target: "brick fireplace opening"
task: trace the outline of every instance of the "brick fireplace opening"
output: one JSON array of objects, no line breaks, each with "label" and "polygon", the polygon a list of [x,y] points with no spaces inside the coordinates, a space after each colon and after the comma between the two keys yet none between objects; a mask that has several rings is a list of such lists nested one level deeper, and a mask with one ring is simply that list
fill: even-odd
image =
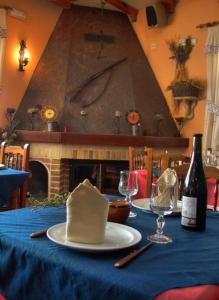
[{"label": "brick fireplace opening", "polygon": [[48,196],[70,192],[80,183],[86,178],[103,193],[114,194],[118,194],[119,173],[121,169],[128,169],[128,161],[93,160],[83,159],[76,160],[74,159],[61,159],[61,161],[55,160],[49,163],[45,161],[30,161],[30,169],[32,176],[29,182],[29,191],[31,195],[37,198],[44,198]]},{"label": "brick fireplace opening", "polygon": [[81,182],[85,179],[88,178],[94,186],[95,185],[102,193],[111,194],[118,194],[119,173],[123,169],[128,169],[128,161],[104,160],[70,160],[70,177],[69,186],[71,191]]},{"label": "brick fireplace opening", "polygon": [[35,196],[38,198],[44,198],[48,196],[48,171],[46,167],[41,162],[37,161],[32,161],[29,163],[29,167],[31,172],[31,177],[29,181],[28,189],[31,195]]}]

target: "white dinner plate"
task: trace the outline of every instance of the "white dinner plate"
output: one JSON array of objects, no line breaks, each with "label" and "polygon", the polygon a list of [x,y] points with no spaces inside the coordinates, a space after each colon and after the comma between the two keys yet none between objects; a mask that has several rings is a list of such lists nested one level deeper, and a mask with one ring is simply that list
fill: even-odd
[{"label": "white dinner plate", "polygon": [[[137,199],[132,201],[133,208],[134,207],[138,208],[146,212],[148,212],[152,213],[151,209],[150,208],[150,198],[144,198],[142,199]],[[171,215],[170,213],[170,217],[172,215],[179,215],[181,214],[181,210],[182,206],[181,201],[177,201],[177,206],[173,211]]]},{"label": "white dinner plate", "polygon": [[105,242],[100,244],[89,244],[73,242],[66,240],[66,223],[57,224],[51,227],[47,231],[47,237],[54,242],[63,246],[69,247],[77,250],[89,252],[104,252],[113,251],[130,247],[138,243],[142,238],[141,233],[137,230],[131,227],[121,224],[111,222],[107,222],[105,238]]}]

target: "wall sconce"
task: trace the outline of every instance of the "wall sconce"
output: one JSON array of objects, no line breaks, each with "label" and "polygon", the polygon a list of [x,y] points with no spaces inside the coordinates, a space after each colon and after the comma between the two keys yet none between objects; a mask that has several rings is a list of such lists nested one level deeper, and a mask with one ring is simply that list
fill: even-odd
[{"label": "wall sconce", "polygon": [[20,71],[24,71],[24,67],[28,64],[29,60],[29,55],[26,49],[26,42],[23,40],[20,41],[20,46],[18,58],[19,64],[19,68],[18,70]]}]

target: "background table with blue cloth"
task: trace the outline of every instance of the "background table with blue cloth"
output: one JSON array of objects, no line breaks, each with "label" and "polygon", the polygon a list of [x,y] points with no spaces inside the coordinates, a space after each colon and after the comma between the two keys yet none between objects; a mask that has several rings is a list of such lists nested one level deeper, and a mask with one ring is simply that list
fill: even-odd
[{"label": "background table with blue cloth", "polygon": [[1,169],[0,172],[0,186],[1,184],[0,191],[0,207],[3,207],[8,205],[8,201],[10,201],[11,196],[14,191],[21,186],[24,181],[28,178],[29,172],[24,171],[15,169],[11,169],[10,168],[6,169]]},{"label": "background table with blue cloth", "polygon": [[[180,216],[166,217],[165,232],[173,238],[173,242],[165,245],[156,244],[138,257],[124,268],[118,269],[114,267],[114,263],[134,249],[125,249],[109,253],[89,253],[81,252],[55,244],[46,237],[31,239],[30,233],[65,221],[66,217],[65,207],[52,207],[36,209],[26,208],[8,211],[0,213],[0,292],[6,295],[8,300],[40,300],[56,299],[109,300],[115,299],[120,300],[141,300],[152,299],[161,292],[171,288],[191,286],[199,284],[219,284],[219,213],[209,211],[207,219],[207,228],[205,232],[194,232],[183,230],[180,225]],[[128,220],[127,224],[139,230],[143,237],[139,247],[145,243],[147,235],[155,231],[156,225],[156,216],[152,214],[138,211],[138,217]]]}]

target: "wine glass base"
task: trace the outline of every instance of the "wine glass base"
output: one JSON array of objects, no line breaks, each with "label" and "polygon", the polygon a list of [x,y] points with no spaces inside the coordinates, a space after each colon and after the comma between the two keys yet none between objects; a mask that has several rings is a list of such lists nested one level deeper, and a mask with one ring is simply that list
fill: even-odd
[{"label": "wine glass base", "polygon": [[156,243],[161,243],[163,244],[172,242],[172,238],[171,238],[167,236],[162,234],[163,235],[157,234],[152,234],[154,235],[149,235],[147,238],[148,240],[153,242]]},{"label": "wine glass base", "polygon": [[137,215],[138,214],[132,211],[131,210],[128,216],[130,218],[136,217]]}]

